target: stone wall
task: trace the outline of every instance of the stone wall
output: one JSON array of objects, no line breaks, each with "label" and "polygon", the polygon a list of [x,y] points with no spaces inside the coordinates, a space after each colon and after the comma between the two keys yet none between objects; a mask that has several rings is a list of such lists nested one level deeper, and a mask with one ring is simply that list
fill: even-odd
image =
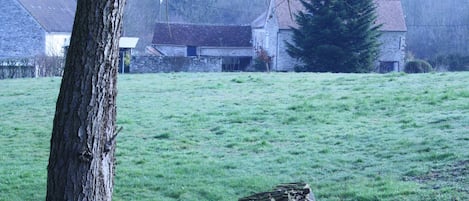
[{"label": "stone wall", "polygon": [[0,26],[0,58],[11,58],[30,57],[43,54],[45,53],[45,32],[42,28],[28,13],[16,0],[3,0],[0,9],[0,17],[1,21]]},{"label": "stone wall", "polygon": [[149,56],[132,56],[130,68],[130,73],[148,73],[171,72],[222,72],[222,58],[218,57],[171,57]]},{"label": "stone wall", "polygon": [[291,57],[287,52],[288,46],[287,48],[286,42],[293,44],[293,31],[291,30],[280,30],[278,37],[279,39],[278,57],[273,59],[276,59],[277,64],[278,68],[277,71],[295,71],[294,67],[298,65],[303,65],[300,61],[296,59]]},{"label": "stone wall", "polygon": [[29,58],[3,59],[0,59],[0,79],[25,78],[41,77],[45,77],[62,76],[65,59],[62,57],[57,57],[37,56],[39,57]]},{"label": "stone wall", "polygon": [[33,66],[1,66],[0,64],[0,80],[3,79],[25,78],[32,78],[36,77],[36,68]]},{"label": "stone wall", "polygon": [[0,60],[0,79],[4,79],[23,78],[29,78],[36,77],[36,69],[34,66],[34,62],[33,62],[29,59],[10,59],[6,60]]},{"label": "stone wall", "polygon": [[[382,32],[382,34],[378,39],[381,44],[380,49],[380,54],[378,60],[374,63],[376,63],[376,68],[378,68],[381,62],[395,62],[395,66],[394,71],[402,71],[405,64],[404,57],[405,59],[406,36],[406,32]],[[289,42],[292,43],[293,32],[290,30],[280,30],[278,34],[278,38],[279,42],[278,47],[278,51],[277,56],[273,59],[277,66],[272,70],[279,71],[294,71],[294,66],[303,64],[299,61],[289,56],[287,52],[287,47],[285,42]]]},{"label": "stone wall", "polygon": [[379,38],[379,42],[381,43],[380,50],[380,55],[378,59],[377,65],[379,65],[379,62],[396,62],[396,67],[395,65],[394,71],[403,71],[405,63],[404,59],[405,59],[406,36],[406,32],[382,32],[382,34]]}]

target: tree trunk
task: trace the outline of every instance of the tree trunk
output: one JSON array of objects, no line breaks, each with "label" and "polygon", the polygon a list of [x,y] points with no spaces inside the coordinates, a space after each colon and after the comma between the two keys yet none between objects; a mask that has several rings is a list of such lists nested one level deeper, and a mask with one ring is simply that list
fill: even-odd
[{"label": "tree trunk", "polygon": [[125,0],[78,0],[76,13],[70,47],[68,52],[60,91],[56,105],[56,109],[51,140],[50,155],[48,168],[47,191],[46,201],[75,201],[79,200],[86,201],[103,201],[112,199],[114,170],[114,162],[116,126],[116,99],[117,91],[116,86],[118,62],[118,45],[121,29],[121,23]]}]

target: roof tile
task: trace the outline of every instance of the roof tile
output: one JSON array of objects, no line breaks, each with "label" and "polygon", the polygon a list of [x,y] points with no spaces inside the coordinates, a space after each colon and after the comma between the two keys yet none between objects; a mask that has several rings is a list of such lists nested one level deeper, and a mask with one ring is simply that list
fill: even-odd
[{"label": "roof tile", "polygon": [[379,29],[382,31],[407,31],[407,28],[404,15],[403,9],[400,0],[376,0],[378,17],[377,20],[377,24],[383,24],[383,26]]},{"label": "roof tile", "polygon": [[[407,31],[404,14],[400,0],[375,0],[377,7],[377,12],[378,16],[377,20],[377,24],[384,24],[380,29],[382,31]],[[291,27],[296,28],[298,27],[294,19],[294,15],[291,13],[296,13],[304,9],[303,5],[301,4],[300,0],[275,0],[275,4],[273,9],[276,14],[280,29],[290,29]]]},{"label": "roof tile", "polygon": [[23,6],[38,22],[47,32],[71,32],[73,27],[74,19],[76,8],[76,0],[18,0]]},{"label": "roof tile", "polygon": [[250,26],[237,26],[215,25],[186,24],[166,23],[156,23],[153,40],[153,44],[170,44],[174,45],[197,46],[224,47],[250,47],[252,35]]}]

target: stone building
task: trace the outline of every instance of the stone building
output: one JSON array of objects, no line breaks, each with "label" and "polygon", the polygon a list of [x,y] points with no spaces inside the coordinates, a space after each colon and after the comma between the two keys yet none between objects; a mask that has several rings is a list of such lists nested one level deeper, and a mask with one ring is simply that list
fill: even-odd
[{"label": "stone building", "polygon": [[303,7],[299,0],[291,0],[289,5],[286,0],[271,0],[267,11],[252,22],[253,45],[254,49],[265,49],[269,55],[273,57],[271,67],[272,71],[294,71],[294,66],[300,62],[290,57],[286,51],[287,48],[285,42],[286,41],[291,43],[293,34],[291,27],[297,28],[298,26],[295,22],[294,18],[295,18],[294,14],[304,8]]},{"label": "stone building", "polygon": [[382,73],[394,71],[399,72],[404,70],[405,60],[406,35],[407,29],[403,9],[400,0],[376,0],[378,17],[377,24],[382,24],[382,27],[380,28],[381,34],[379,40],[381,44],[381,48],[380,55],[376,64],[376,71]]},{"label": "stone building", "polygon": [[251,40],[251,26],[245,26],[211,25],[198,24],[156,23],[153,40],[153,47],[159,55],[170,57],[216,57],[222,59],[222,71],[244,71],[250,65],[253,54]]},{"label": "stone building", "polygon": [[40,55],[55,56],[63,55],[63,47],[65,43],[70,37],[72,29],[76,6],[76,0],[3,0],[0,9],[0,58],[17,58],[32,57]]},{"label": "stone building", "polygon": [[[297,28],[298,26],[295,21],[295,14],[304,8],[299,0],[290,0],[289,4],[287,0],[271,0],[268,10],[252,22],[253,41],[253,45],[255,49],[264,48],[273,58],[272,65],[272,69],[276,71],[293,71],[295,66],[300,62],[287,55],[285,41],[291,43],[293,32],[291,28]],[[381,43],[381,53],[376,64],[376,71],[380,72],[399,71],[403,70],[405,53],[405,44],[406,26],[403,12],[400,0],[376,0],[378,18],[376,22],[384,25],[379,30],[383,33],[379,39]]]}]

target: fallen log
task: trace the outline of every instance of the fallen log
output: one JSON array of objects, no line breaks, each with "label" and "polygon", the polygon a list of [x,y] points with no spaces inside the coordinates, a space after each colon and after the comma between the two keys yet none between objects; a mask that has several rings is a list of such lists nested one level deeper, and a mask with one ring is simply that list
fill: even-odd
[{"label": "fallen log", "polygon": [[237,201],[315,201],[314,195],[310,188],[308,184],[304,183],[288,183],[284,184],[277,185],[272,191],[257,193],[240,199]]}]

